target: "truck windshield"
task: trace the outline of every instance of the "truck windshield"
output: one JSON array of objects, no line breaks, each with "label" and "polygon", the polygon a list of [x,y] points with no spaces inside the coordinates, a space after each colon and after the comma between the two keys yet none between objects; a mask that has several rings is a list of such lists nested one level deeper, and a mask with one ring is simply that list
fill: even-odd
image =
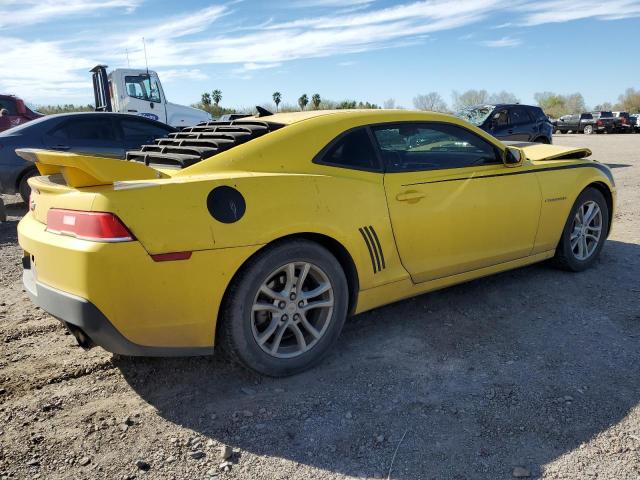
[{"label": "truck windshield", "polygon": [[125,85],[128,96],[142,100],[158,103],[161,102],[159,90],[156,80],[147,75],[139,75],[135,76],[125,76]]},{"label": "truck windshield", "polygon": [[484,123],[484,122],[494,110],[496,106],[490,105],[484,105],[486,106],[472,107],[466,108],[459,111],[454,115],[464,120],[477,126],[479,126]]}]

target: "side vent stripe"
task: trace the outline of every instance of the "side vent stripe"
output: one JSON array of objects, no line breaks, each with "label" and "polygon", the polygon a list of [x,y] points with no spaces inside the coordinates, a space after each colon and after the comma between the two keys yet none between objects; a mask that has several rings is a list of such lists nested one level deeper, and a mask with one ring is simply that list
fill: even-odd
[{"label": "side vent stripe", "polygon": [[373,268],[374,273],[377,273],[376,266],[374,259],[373,251],[366,234],[365,233],[363,228],[359,228],[359,230],[365,242],[369,252]]},{"label": "side vent stripe", "polygon": [[374,274],[377,273],[386,267],[383,251],[377,234],[372,225],[359,228],[361,234],[369,252]]},{"label": "side vent stripe", "polygon": [[381,245],[377,235],[373,227],[371,226],[370,225],[371,234],[372,232],[378,250],[380,254],[380,258],[382,263],[382,269],[386,268],[386,266],[383,251],[381,247]]},{"label": "side vent stripe", "polygon": [[381,265],[379,253],[376,247],[373,237],[370,232],[369,229],[371,227],[365,227],[364,229],[367,236],[368,236],[370,244],[372,245],[375,257],[377,267],[377,271],[381,271]]}]

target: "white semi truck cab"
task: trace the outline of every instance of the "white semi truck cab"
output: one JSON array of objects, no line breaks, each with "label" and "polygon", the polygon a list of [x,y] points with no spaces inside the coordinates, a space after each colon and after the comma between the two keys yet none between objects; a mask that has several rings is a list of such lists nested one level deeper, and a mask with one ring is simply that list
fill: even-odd
[{"label": "white semi truck cab", "polygon": [[193,126],[201,122],[212,121],[211,115],[203,110],[168,102],[165,95],[159,78],[156,72],[148,70],[126,69],[116,69],[107,74],[107,65],[98,65],[92,69],[95,104],[96,111],[104,111],[125,113],[142,116],[163,122],[177,128]]}]

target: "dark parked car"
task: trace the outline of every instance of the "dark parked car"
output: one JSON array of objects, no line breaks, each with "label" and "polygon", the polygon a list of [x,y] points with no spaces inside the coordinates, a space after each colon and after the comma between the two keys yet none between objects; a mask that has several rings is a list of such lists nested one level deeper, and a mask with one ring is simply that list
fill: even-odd
[{"label": "dark parked car", "polygon": [[39,148],[90,154],[124,159],[126,151],[139,149],[143,144],[153,143],[154,139],[176,131],[173,127],[160,122],[142,117],[127,114],[96,112],[85,112],[46,116],[18,126],[0,133],[0,182],[3,193],[20,193],[24,201],[28,201],[30,190],[26,179],[38,174],[35,166],[16,155],[15,148]]},{"label": "dark parked car", "polygon": [[32,110],[26,106],[23,100],[13,95],[0,95],[0,110],[6,110],[6,115],[0,116],[0,132],[35,119],[43,115]]},{"label": "dark parked car", "polygon": [[633,133],[634,129],[634,126],[629,112],[621,111],[614,111],[612,113],[615,118],[618,119],[619,123],[617,127],[617,131],[624,133]]},{"label": "dark parked car", "polygon": [[640,133],[640,114],[633,114],[635,115],[630,115],[630,121],[634,131]]},{"label": "dark parked car", "polygon": [[544,143],[548,144],[552,142],[553,127],[550,120],[544,113],[540,107],[516,104],[500,104],[496,105],[483,105],[466,108],[456,113],[457,116],[473,124],[486,131],[495,137],[502,140],[533,142]]},{"label": "dark parked car", "polygon": [[554,127],[556,132],[563,133],[568,133],[568,132],[589,134],[596,133],[613,132],[616,128],[616,120],[610,112],[594,112],[592,113],[586,113],[566,115],[560,117]]}]

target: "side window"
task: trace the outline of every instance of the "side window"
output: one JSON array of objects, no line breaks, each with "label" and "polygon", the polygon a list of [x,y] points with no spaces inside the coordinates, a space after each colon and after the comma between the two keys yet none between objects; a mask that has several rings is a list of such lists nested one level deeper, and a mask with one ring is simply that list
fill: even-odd
[{"label": "side window", "polygon": [[4,109],[8,111],[8,115],[13,116],[17,115],[16,104],[14,100],[6,99],[0,99],[0,110]]},{"label": "side window", "polygon": [[151,138],[160,138],[165,136],[172,130],[165,129],[157,125],[142,121],[131,119],[123,119],[121,122],[121,126],[123,134],[125,140],[131,141],[144,140]]},{"label": "side window", "polygon": [[324,153],[318,161],[320,163],[354,169],[365,170],[379,170],[376,154],[368,133],[365,128],[357,128],[347,133],[341,137],[327,150]]},{"label": "side window", "polygon": [[522,107],[513,107],[510,111],[510,116],[511,124],[515,125],[527,123],[531,122],[531,118],[528,113],[526,109]]},{"label": "side window", "polygon": [[443,123],[415,124],[406,123],[388,126],[373,127],[375,137],[382,155],[387,165],[388,171],[395,172],[446,169],[467,167],[501,163],[497,149],[491,144],[472,132],[461,127]]},{"label": "side window", "polygon": [[151,79],[151,77],[146,75],[138,75],[136,76],[125,76],[125,86],[128,96],[142,100],[151,102],[160,103],[161,101],[159,89],[156,81]]},{"label": "side window", "polygon": [[59,140],[78,141],[94,141],[98,140],[107,141],[115,141],[116,137],[110,116],[106,118],[76,119],[67,121],[57,128],[50,132],[51,136]]},{"label": "side window", "polygon": [[493,115],[493,119],[495,126],[499,127],[503,127],[508,125],[509,123],[509,116],[507,110],[500,110]]}]

